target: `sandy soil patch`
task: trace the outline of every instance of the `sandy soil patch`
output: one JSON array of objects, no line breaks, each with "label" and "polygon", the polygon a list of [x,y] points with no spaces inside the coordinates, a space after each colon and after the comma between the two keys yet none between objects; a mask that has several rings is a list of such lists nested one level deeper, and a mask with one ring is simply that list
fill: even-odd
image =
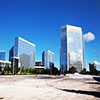
[{"label": "sandy soil patch", "polygon": [[94,76],[75,75],[59,76],[51,76],[41,75],[39,76],[0,76],[0,98],[3,100],[100,100],[100,82],[95,79]]}]

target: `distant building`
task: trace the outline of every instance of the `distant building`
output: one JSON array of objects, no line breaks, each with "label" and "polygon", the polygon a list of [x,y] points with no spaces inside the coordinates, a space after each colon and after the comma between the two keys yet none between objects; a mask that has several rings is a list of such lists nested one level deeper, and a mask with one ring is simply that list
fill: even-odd
[{"label": "distant building", "polygon": [[43,66],[42,62],[35,62],[35,66]]},{"label": "distant building", "polygon": [[44,64],[43,66],[42,62],[35,62],[35,67],[33,68],[38,69],[45,69]]},{"label": "distant building", "polygon": [[24,39],[20,37],[16,37],[15,39],[15,43],[13,47],[10,49],[9,54],[9,61],[11,61],[13,66],[14,66],[14,70],[15,68],[14,72],[16,73],[16,70],[18,66],[22,68],[22,67],[26,68],[27,67],[28,68],[36,66],[35,65],[35,45],[26,40],[24,40]]},{"label": "distant building", "polygon": [[5,66],[7,66],[11,67],[11,62],[7,61],[0,60],[0,66],[2,71],[3,71]]},{"label": "distant building", "polygon": [[0,66],[2,71],[3,71],[5,66],[7,66],[11,67],[11,62],[7,61],[5,61],[6,52],[4,51],[0,51]]},{"label": "distant building", "polygon": [[45,67],[47,69],[48,68],[49,70],[51,66],[54,66],[54,53],[48,50],[47,50],[43,52],[42,55],[42,63]]},{"label": "distant building", "polygon": [[6,53],[5,51],[0,51],[0,60],[1,60],[5,61],[5,57]]},{"label": "distant building", "polygon": [[61,42],[60,57],[60,63],[61,73],[64,73],[65,70],[69,71],[69,67],[70,69],[73,65],[77,70],[79,73],[85,66],[85,62],[84,58],[85,60],[84,53],[84,43],[83,38],[82,31],[81,27],[71,26],[72,25],[68,25],[61,27]]},{"label": "distant building", "polygon": [[90,73],[95,75],[96,69],[95,63],[91,63],[93,62],[89,63],[89,67]]}]

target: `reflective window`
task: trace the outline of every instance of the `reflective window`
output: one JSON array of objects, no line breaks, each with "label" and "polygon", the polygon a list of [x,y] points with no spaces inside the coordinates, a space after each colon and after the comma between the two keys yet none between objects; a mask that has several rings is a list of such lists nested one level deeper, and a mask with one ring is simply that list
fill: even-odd
[{"label": "reflective window", "polygon": [[19,37],[18,37],[16,38],[15,39],[15,44],[14,51],[14,55],[15,57],[19,57],[19,61],[21,68],[22,66],[27,67],[33,67],[35,64],[35,45],[34,45],[23,39]]},{"label": "reflective window", "polygon": [[47,67],[49,70],[50,66],[54,65],[54,53],[48,50],[46,51],[44,51],[42,55],[42,62],[46,69]]},{"label": "reflective window", "polygon": [[0,51],[0,60],[4,60],[5,62],[5,56],[6,52]]},{"label": "reflective window", "polygon": [[65,69],[66,67],[66,63],[67,65],[67,70],[73,66],[77,68],[78,71],[81,71],[83,66],[83,59],[84,61],[83,56],[83,52],[84,54],[83,49],[83,43],[84,45],[83,40],[82,31],[80,27],[76,27],[68,25],[66,26],[61,28],[61,48],[60,52],[61,52],[60,56],[61,54],[60,59],[60,65],[61,63],[60,67],[61,66],[63,65]]}]

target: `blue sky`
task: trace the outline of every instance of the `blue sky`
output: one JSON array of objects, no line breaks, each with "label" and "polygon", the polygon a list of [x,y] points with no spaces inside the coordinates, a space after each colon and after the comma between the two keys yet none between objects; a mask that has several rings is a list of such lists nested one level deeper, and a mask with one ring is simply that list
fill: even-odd
[{"label": "blue sky", "polygon": [[83,33],[84,34],[90,32],[94,34],[95,38],[93,41],[87,42],[85,44],[85,51],[86,63],[92,62],[95,61],[100,62],[100,40],[99,42],[100,36],[100,0],[0,0],[0,50],[5,50],[7,51],[6,60],[8,60],[9,50],[12,46],[14,43],[14,38],[17,36],[19,36],[35,44],[36,46],[36,61],[41,61],[41,55],[43,51],[48,49],[55,53],[55,67],[56,65],[59,69],[59,58],[60,40],[60,27],[64,25],[68,24],[76,26],[82,27]]}]

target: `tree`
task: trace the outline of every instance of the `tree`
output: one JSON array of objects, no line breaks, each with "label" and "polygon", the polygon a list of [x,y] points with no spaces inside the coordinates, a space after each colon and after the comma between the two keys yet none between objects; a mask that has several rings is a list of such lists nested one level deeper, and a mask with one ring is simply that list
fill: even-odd
[{"label": "tree", "polygon": [[10,70],[9,66],[5,66],[4,68],[4,72],[8,73],[9,75]]},{"label": "tree", "polygon": [[32,68],[29,68],[29,73],[32,74]]},{"label": "tree", "polygon": [[75,74],[74,73],[78,71],[76,69],[73,65],[70,69],[69,67],[69,73]]},{"label": "tree", "polygon": [[56,67],[52,67],[52,74],[54,75],[58,75],[58,69]]},{"label": "tree", "polygon": [[0,75],[2,70],[2,69],[0,65]]},{"label": "tree", "polygon": [[44,74],[44,69],[40,69],[40,74]]},{"label": "tree", "polygon": [[4,67],[4,72],[7,72],[7,66]]},{"label": "tree", "polygon": [[64,74],[64,65],[61,65],[61,74]]},{"label": "tree", "polygon": [[48,68],[44,70],[44,74],[50,74],[50,68],[49,70]]},{"label": "tree", "polygon": [[22,67],[21,72],[23,74],[25,72],[24,67]]},{"label": "tree", "polygon": [[25,71],[26,75],[29,71],[29,70],[26,66]]},{"label": "tree", "polygon": [[86,74],[86,69],[85,68],[79,73],[82,74]]},{"label": "tree", "polygon": [[66,75],[67,71],[68,70],[64,70],[64,77]]},{"label": "tree", "polygon": [[62,74],[61,73],[61,69],[58,70],[58,75]]},{"label": "tree", "polygon": [[13,71],[14,67],[12,65],[10,68],[10,72],[13,73]]},{"label": "tree", "polygon": [[17,68],[17,74],[20,70],[20,67]]},{"label": "tree", "polygon": [[32,74],[36,74],[36,72],[35,68],[32,68]]}]

